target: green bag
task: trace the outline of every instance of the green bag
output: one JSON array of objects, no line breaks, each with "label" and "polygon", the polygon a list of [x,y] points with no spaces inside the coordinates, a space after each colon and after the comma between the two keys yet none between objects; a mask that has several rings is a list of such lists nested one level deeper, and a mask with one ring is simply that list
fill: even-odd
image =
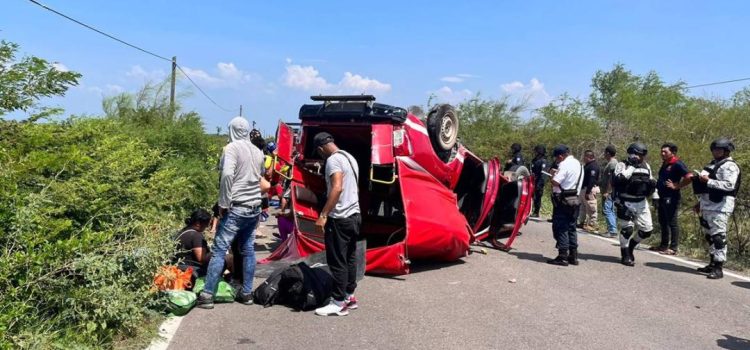
[{"label": "green bag", "polygon": [[167,311],[171,313],[176,316],[184,316],[195,306],[197,297],[195,293],[189,291],[179,290],[168,290],[164,291],[167,301]]},{"label": "green bag", "polygon": [[[218,284],[216,292],[214,296],[214,302],[221,303],[225,303],[234,302],[236,294],[234,289],[231,285],[221,279]],[[205,286],[205,277],[200,278],[196,279],[193,289],[194,294],[199,294],[203,290]]]}]

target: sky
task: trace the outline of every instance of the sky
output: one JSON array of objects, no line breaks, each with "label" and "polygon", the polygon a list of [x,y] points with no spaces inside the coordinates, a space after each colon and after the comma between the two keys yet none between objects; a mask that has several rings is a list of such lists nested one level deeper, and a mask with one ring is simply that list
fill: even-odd
[{"label": "sky", "polygon": [[[547,104],[562,93],[584,98],[590,93],[590,79],[597,70],[609,70],[619,62],[638,75],[654,70],[668,83],[683,81],[691,85],[750,77],[750,69],[747,63],[750,1],[437,1],[229,1],[213,2],[188,0],[136,1],[40,0],[43,4],[94,27],[166,58],[174,56],[187,73],[220,107],[213,104],[183,78],[177,87],[185,109],[199,112],[209,133],[224,128],[243,105],[243,114],[266,134],[274,133],[279,120],[296,121],[300,105],[310,103],[309,95],[373,93],[379,102],[398,106],[425,105],[432,94],[439,102],[457,103],[479,93],[486,98],[524,101],[533,108]],[[103,97],[137,90],[148,82],[160,82],[168,76],[172,64],[121,44],[56,15],[26,0],[0,0],[0,39],[20,44],[20,56],[33,55],[55,62],[58,69],[77,71],[83,75],[79,86],[70,89],[64,98],[44,99],[41,104],[65,108],[67,115],[101,115]],[[691,95],[726,98],[745,85],[737,83],[693,89]]]}]

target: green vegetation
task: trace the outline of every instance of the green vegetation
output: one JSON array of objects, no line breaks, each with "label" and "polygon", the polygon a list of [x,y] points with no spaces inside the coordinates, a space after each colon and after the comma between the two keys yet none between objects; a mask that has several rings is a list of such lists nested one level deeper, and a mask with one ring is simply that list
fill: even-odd
[{"label": "green vegetation", "polygon": [[[653,71],[641,77],[629,71],[622,65],[615,65],[610,71],[597,71],[592,80],[592,91],[588,99],[578,99],[563,95],[533,113],[531,119],[523,120],[524,106],[510,104],[507,99],[494,101],[476,97],[458,105],[461,127],[459,133],[464,143],[483,158],[498,155],[505,158],[512,142],[521,143],[529,160],[534,156],[530,152],[536,144],[545,144],[549,151],[555,144],[566,143],[579,160],[585,149],[591,149],[600,154],[608,144],[616,145],[621,159],[627,145],[636,140],[643,142],[649,147],[648,161],[656,172],[661,164],[660,147],[664,142],[675,142],[679,148],[678,154],[690,169],[702,169],[712,158],[708,146],[713,139],[724,136],[733,140],[738,149],[732,155],[744,172],[750,171],[750,89],[744,88],[729,99],[697,97],[690,96],[683,83],[667,84]],[[733,268],[750,268],[750,224],[742,220],[750,215],[750,185],[746,180],[742,185],[729,235],[729,263]],[[683,190],[683,208],[679,217],[683,233],[681,251],[687,255],[703,258],[707,256],[705,242],[695,215],[689,209],[697,202],[689,187]],[[660,235],[658,225],[652,241]]]},{"label": "green vegetation", "polygon": [[[0,296],[0,348],[102,348],[140,346],[133,338],[145,340],[160,318],[158,296],[148,290],[157,267],[166,264],[174,248],[169,238],[190,209],[211,206],[217,193],[215,168],[224,136],[206,135],[199,115],[170,108],[163,85],[148,86],[136,94],[124,94],[105,99],[103,117],[72,117],[56,121],[42,120],[61,111],[37,105],[40,98],[63,95],[70,86],[76,85],[81,74],[57,71],[48,61],[33,56],[16,60],[16,45],[0,42]],[[578,157],[587,148],[599,151],[612,142],[621,152],[632,140],[641,140],[650,147],[650,162],[655,169],[660,163],[658,148],[665,140],[679,144],[681,156],[691,168],[700,168],[711,159],[708,145],[716,136],[730,136],[739,149],[733,156],[744,170],[750,169],[750,89],[741,90],[731,99],[690,97],[682,84],[666,85],[654,72],[639,77],[618,64],[612,70],[597,72],[592,81],[592,94],[585,101],[564,95],[534,113],[531,119],[522,118],[526,110],[505,100],[494,101],[478,97],[459,104],[462,140],[481,157],[504,155],[512,142],[521,142],[528,154],[535,144],[567,143]],[[750,225],[740,220],[730,233],[730,262],[736,266],[750,266]],[[694,215],[686,211],[680,216],[684,231],[683,252],[698,256],[705,255],[704,242]],[[750,182],[744,183],[734,218],[746,218],[750,209]],[[19,122],[1,119],[4,114],[18,111],[28,113],[28,119]],[[687,192],[684,207],[689,208],[695,201]],[[145,327],[151,331],[143,338]]]},{"label": "green vegetation", "polygon": [[[180,113],[170,108],[162,86],[148,86],[136,95],[123,94],[104,101],[105,116],[97,118],[71,117],[62,121],[37,122],[50,111],[43,108],[31,118],[21,122],[0,119],[0,296],[0,348],[104,348],[130,343],[119,340],[137,336],[145,324],[153,325],[159,316],[159,296],[149,291],[157,267],[166,264],[174,249],[170,237],[189,211],[196,207],[210,207],[217,194],[215,165],[222,145],[204,134],[201,118],[194,113]],[[33,56],[0,71],[2,105],[0,114],[37,107],[36,100],[42,96],[61,95],[81,76],[76,73],[55,71],[48,62]],[[3,42],[1,51],[5,68],[12,62],[16,46]]]}]

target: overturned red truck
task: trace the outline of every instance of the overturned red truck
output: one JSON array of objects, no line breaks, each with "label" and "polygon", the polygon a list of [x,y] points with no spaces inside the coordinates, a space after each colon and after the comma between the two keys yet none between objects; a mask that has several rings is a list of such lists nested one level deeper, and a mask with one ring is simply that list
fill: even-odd
[{"label": "overturned red truck", "polygon": [[324,250],[324,236],[314,227],[325,190],[324,163],[312,143],[314,135],[322,131],[332,134],[338,147],[352,154],[359,162],[359,193],[362,218],[361,238],[366,241],[366,269],[368,273],[396,275],[409,273],[410,260],[454,261],[468,254],[470,244],[477,240],[486,240],[498,249],[509,250],[521,226],[528,220],[534,183],[525,167],[503,175],[500,161],[496,158],[484,161],[472,153],[458,141],[458,120],[455,110],[449,105],[438,105],[429,112],[425,122],[405,109],[375,102],[375,97],[368,95],[350,96],[313,96],[312,100],[322,103],[303,105],[299,113],[300,123],[295,123],[296,129],[280,121],[277,133],[277,154],[274,161],[290,167],[289,173],[281,174],[291,182],[291,205],[295,227],[293,234],[276,249],[265,261],[301,258]]}]

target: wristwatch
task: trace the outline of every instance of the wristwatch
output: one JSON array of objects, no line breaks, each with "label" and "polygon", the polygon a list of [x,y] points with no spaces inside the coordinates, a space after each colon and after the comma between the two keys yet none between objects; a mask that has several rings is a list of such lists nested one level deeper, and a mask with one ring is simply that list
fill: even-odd
[{"label": "wristwatch", "polygon": [[326,214],[320,214],[319,217],[325,219],[327,219],[328,215]]}]

